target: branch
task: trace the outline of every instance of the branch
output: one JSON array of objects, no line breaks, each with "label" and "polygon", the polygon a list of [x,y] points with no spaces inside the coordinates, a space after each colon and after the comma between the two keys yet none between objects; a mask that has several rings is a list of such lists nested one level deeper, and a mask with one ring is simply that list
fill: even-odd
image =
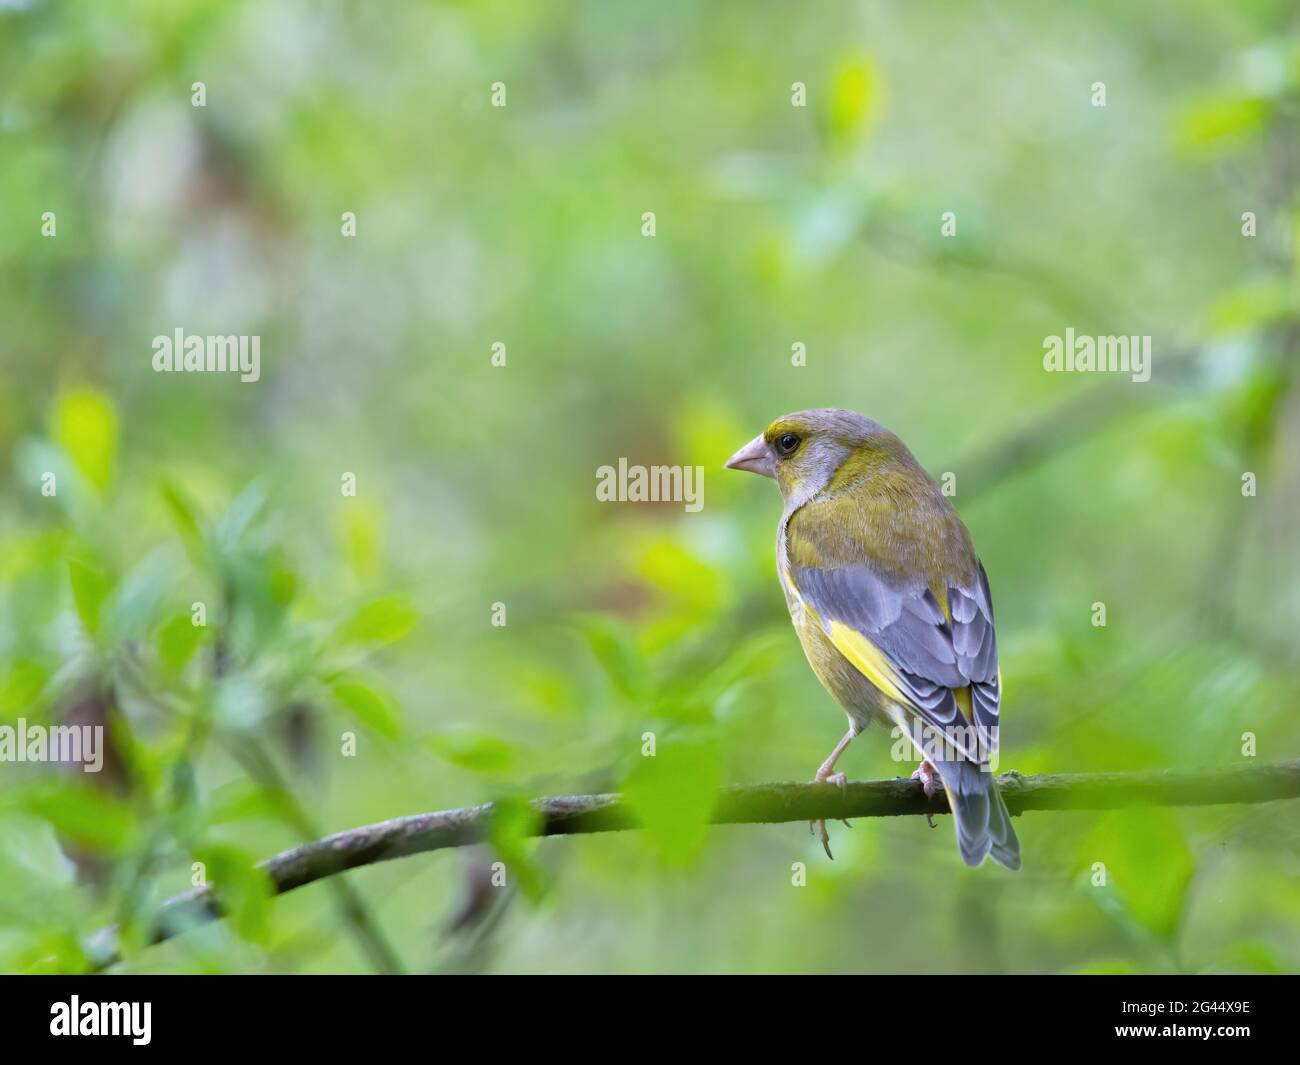
[{"label": "branch", "polygon": [[[1260,803],[1300,797],[1300,760],[1290,762],[1208,769],[1022,776],[1014,771],[997,778],[1007,807],[1014,816],[1033,810],[1107,810],[1127,807],[1188,806]],[[494,811],[490,804],[405,816],[348,830],[292,848],[261,863],[278,895],[351,869],[421,853],[484,842]],[[949,813],[939,781],[934,796],[927,800],[918,780],[899,779],[849,783],[843,793],[833,784],[787,783],[735,786],[721,790],[711,822],[718,824],[752,824]],[[531,835],[550,836],[627,830],[639,827],[636,817],[618,793],[540,798],[531,803],[539,816]],[[163,903],[153,937],[157,943],[196,923],[221,917],[220,906],[209,885],[183,893]],[[99,968],[107,967],[117,959],[115,929],[105,928],[94,937],[89,950]]]}]

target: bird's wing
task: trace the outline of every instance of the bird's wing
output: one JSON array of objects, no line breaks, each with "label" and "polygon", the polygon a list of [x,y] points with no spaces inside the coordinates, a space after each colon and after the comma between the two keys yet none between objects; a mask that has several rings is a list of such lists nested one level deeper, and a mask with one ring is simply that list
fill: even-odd
[{"label": "bird's wing", "polygon": [[[985,569],[976,561],[976,576],[971,581],[943,580],[946,602],[941,604],[930,587],[918,582],[911,585],[892,582],[865,564],[820,569],[791,564],[787,574],[800,599],[840,653],[886,695],[950,738],[967,757],[983,763],[995,752],[1000,703],[1000,679],[993,614]],[[964,743],[962,725],[974,726],[975,731]]]}]

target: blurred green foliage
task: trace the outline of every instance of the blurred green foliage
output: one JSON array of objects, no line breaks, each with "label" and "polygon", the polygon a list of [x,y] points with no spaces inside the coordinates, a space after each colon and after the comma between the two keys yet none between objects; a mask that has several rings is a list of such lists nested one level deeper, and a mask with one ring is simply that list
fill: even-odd
[{"label": "blurred green foliage", "polygon": [[[833,866],[801,825],[710,829],[709,798],[721,783],[808,778],[842,732],[842,716],[802,661],[773,572],[776,491],[719,464],[776,415],[809,406],[851,406],[895,428],[933,472],[948,471],[993,583],[1006,688],[1003,767],[1029,772],[1223,764],[1241,759],[1248,732],[1262,761],[1300,753],[1294,632],[1300,620],[1300,393],[1296,393],[1300,26],[1286,3],[918,5],[726,3],[350,3],[20,0],[0,5],[0,722],[101,724],[111,740],[103,773],[0,763],[0,969],[79,970],[92,931],[119,922],[127,971],[366,970],[385,940],[408,968],[516,971],[1293,971],[1300,966],[1300,835],[1293,805],[1031,815],[1021,820],[1025,871],[965,870],[948,833],[907,817],[836,828]],[[375,819],[496,800],[489,846],[375,866],[348,878],[368,918],[323,884],[271,901],[255,861],[304,839]],[[1153,382],[1042,372],[1043,336],[1075,332],[1153,336]],[[623,789],[647,830],[533,841],[527,796]],[[262,336],[262,378],[152,372],[151,340],[176,329]],[[705,506],[597,503],[594,470],[617,460],[704,466]],[[146,948],[149,914],[200,875],[220,886],[233,918]],[[885,734],[864,734],[840,763],[855,778],[897,775]],[[509,891],[481,887],[500,860]]]}]

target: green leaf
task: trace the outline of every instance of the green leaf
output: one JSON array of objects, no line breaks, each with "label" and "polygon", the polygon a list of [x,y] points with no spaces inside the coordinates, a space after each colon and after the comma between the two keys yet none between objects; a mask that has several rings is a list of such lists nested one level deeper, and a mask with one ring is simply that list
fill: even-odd
[{"label": "green leaf", "polygon": [[80,844],[110,853],[120,853],[129,842],[135,825],[135,815],[131,808],[109,794],[76,777],[54,780],[45,780],[12,794],[9,799],[26,811],[45,820],[61,833]]},{"label": "green leaf", "polygon": [[1176,140],[1181,147],[1196,152],[1204,152],[1232,145],[1247,138],[1264,127],[1272,116],[1272,104],[1267,99],[1253,96],[1214,96],[1196,102],[1182,113],[1176,124]]},{"label": "green leaf", "polygon": [[115,632],[131,638],[144,634],[163,614],[163,607],[170,600],[176,579],[176,562],[171,551],[166,549],[154,549],[115,582],[111,615]]},{"label": "green leaf", "polygon": [[828,109],[828,121],[832,140],[847,141],[864,138],[871,133],[883,114],[885,101],[885,77],[883,69],[877,60],[869,55],[848,56],[840,62],[832,77]]},{"label": "green leaf", "polygon": [[363,727],[390,740],[400,739],[403,729],[400,712],[396,700],[390,692],[379,690],[374,682],[367,682],[356,674],[342,674],[330,683],[330,689],[336,700],[356,717]]},{"label": "green leaf", "polygon": [[64,975],[89,972],[93,965],[83,949],[81,942],[69,928],[34,928],[30,932],[30,947],[16,955],[14,964],[6,964],[6,969],[25,975]]},{"label": "green leaf", "polygon": [[187,612],[172,618],[159,629],[157,637],[157,647],[160,661],[167,672],[174,676],[189,662],[203,638],[204,628],[193,624],[191,613]]},{"label": "green leaf", "polygon": [[1253,330],[1288,317],[1293,311],[1295,300],[1288,285],[1280,281],[1255,281],[1229,289],[1214,300],[1207,315],[1210,327],[1217,333],[1236,333]]},{"label": "green leaf", "polygon": [[420,616],[406,596],[395,594],[374,600],[360,607],[336,632],[336,639],[346,645],[379,646],[396,642],[408,634]]},{"label": "green leaf", "polygon": [[625,698],[634,702],[643,699],[649,687],[646,666],[626,627],[609,618],[597,615],[578,618],[577,624],[585,637],[594,656],[617,691]]},{"label": "green leaf", "polygon": [[117,444],[117,417],[111,401],[102,394],[86,387],[62,393],[56,402],[53,418],[53,436],[68,455],[79,472],[101,493],[106,489],[114,472]]},{"label": "green leaf", "polygon": [[503,739],[469,728],[455,728],[431,735],[427,741],[429,748],[436,754],[457,767],[475,772],[503,774],[509,772],[517,763],[518,753],[514,745]]},{"label": "green leaf", "polygon": [[235,499],[216,524],[214,538],[224,551],[230,552],[238,549],[245,538],[261,517],[268,500],[268,488],[264,480],[254,480]]},{"label": "green leaf", "polygon": [[280,552],[274,552],[265,559],[264,574],[265,583],[264,588],[268,601],[283,609],[293,602],[298,590],[298,577],[289,559]]},{"label": "green leaf", "polygon": [[87,632],[94,636],[99,630],[103,604],[113,585],[103,571],[75,557],[68,560],[70,582],[77,612]]},{"label": "green leaf", "polygon": [[13,718],[24,713],[30,713],[46,683],[47,673],[37,661],[23,658],[13,661],[0,676],[0,720]]},{"label": "green leaf", "polygon": [[203,536],[202,527],[196,507],[180,487],[170,480],[164,479],[159,486],[159,492],[186,547],[188,553],[194,558],[201,557],[203,546]]},{"label": "green leaf", "polygon": [[231,844],[209,842],[195,857],[204,864],[205,881],[215,890],[236,932],[250,942],[265,944],[268,939],[273,885],[268,873],[256,865],[256,860],[251,853]]},{"label": "green leaf", "polygon": [[1288,968],[1277,946],[1264,940],[1255,939],[1241,941],[1230,948],[1230,953],[1236,965],[1248,971],[1273,975],[1282,975],[1288,972]]},{"label": "green leaf", "polygon": [[381,513],[378,508],[361,500],[354,499],[342,512],[343,538],[347,561],[353,572],[362,579],[368,579],[377,571],[380,555],[381,531]]},{"label": "green leaf", "polygon": [[507,884],[513,879],[529,899],[538,900],[545,893],[545,881],[543,871],[531,858],[530,847],[541,823],[541,815],[528,801],[515,797],[507,797],[494,800],[488,830],[489,842],[504,863]]},{"label": "green leaf", "polygon": [[716,743],[711,739],[692,737],[658,742],[655,756],[640,757],[624,783],[623,794],[629,806],[644,826],[645,835],[668,865],[684,865],[696,856],[706,840],[722,774],[721,756]]},{"label": "green leaf", "polygon": [[1128,809],[1103,816],[1085,841],[1082,857],[1088,868],[1099,862],[1105,865],[1107,885],[1131,915],[1155,936],[1167,940],[1173,940],[1182,920],[1187,892],[1195,870],[1195,862],[1175,813],[1161,809]]},{"label": "green leaf", "polygon": [[278,809],[275,797],[250,781],[237,778],[214,789],[208,797],[205,804],[210,824],[214,825],[261,819],[274,819]]},{"label": "green leaf", "polygon": [[717,610],[722,600],[723,581],[717,571],[694,555],[680,541],[664,536],[647,543],[636,561],[636,572],[648,583],[664,592],[684,607],[703,613]]}]

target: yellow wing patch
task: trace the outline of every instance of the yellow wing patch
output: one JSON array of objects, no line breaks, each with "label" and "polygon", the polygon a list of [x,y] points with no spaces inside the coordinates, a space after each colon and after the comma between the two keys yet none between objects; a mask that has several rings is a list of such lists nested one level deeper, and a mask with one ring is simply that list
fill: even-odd
[{"label": "yellow wing patch", "polygon": [[[898,673],[883,653],[866,637],[856,630],[839,621],[832,621],[830,637],[837,650],[878,688],[892,699],[906,706],[914,706],[913,702],[900,690]],[[953,695],[959,709],[968,722],[973,720],[973,713],[970,687],[953,689]]]},{"label": "yellow wing patch", "polygon": [[911,701],[900,688],[898,674],[886,657],[866,636],[842,622],[833,620],[830,625],[830,639],[838,651],[879,689],[892,699],[905,705],[911,705]]},{"label": "yellow wing patch", "polygon": [[967,721],[973,721],[973,712],[970,686],[966,686],[959,689],[953,689],[954,698],[959,709]]}]

